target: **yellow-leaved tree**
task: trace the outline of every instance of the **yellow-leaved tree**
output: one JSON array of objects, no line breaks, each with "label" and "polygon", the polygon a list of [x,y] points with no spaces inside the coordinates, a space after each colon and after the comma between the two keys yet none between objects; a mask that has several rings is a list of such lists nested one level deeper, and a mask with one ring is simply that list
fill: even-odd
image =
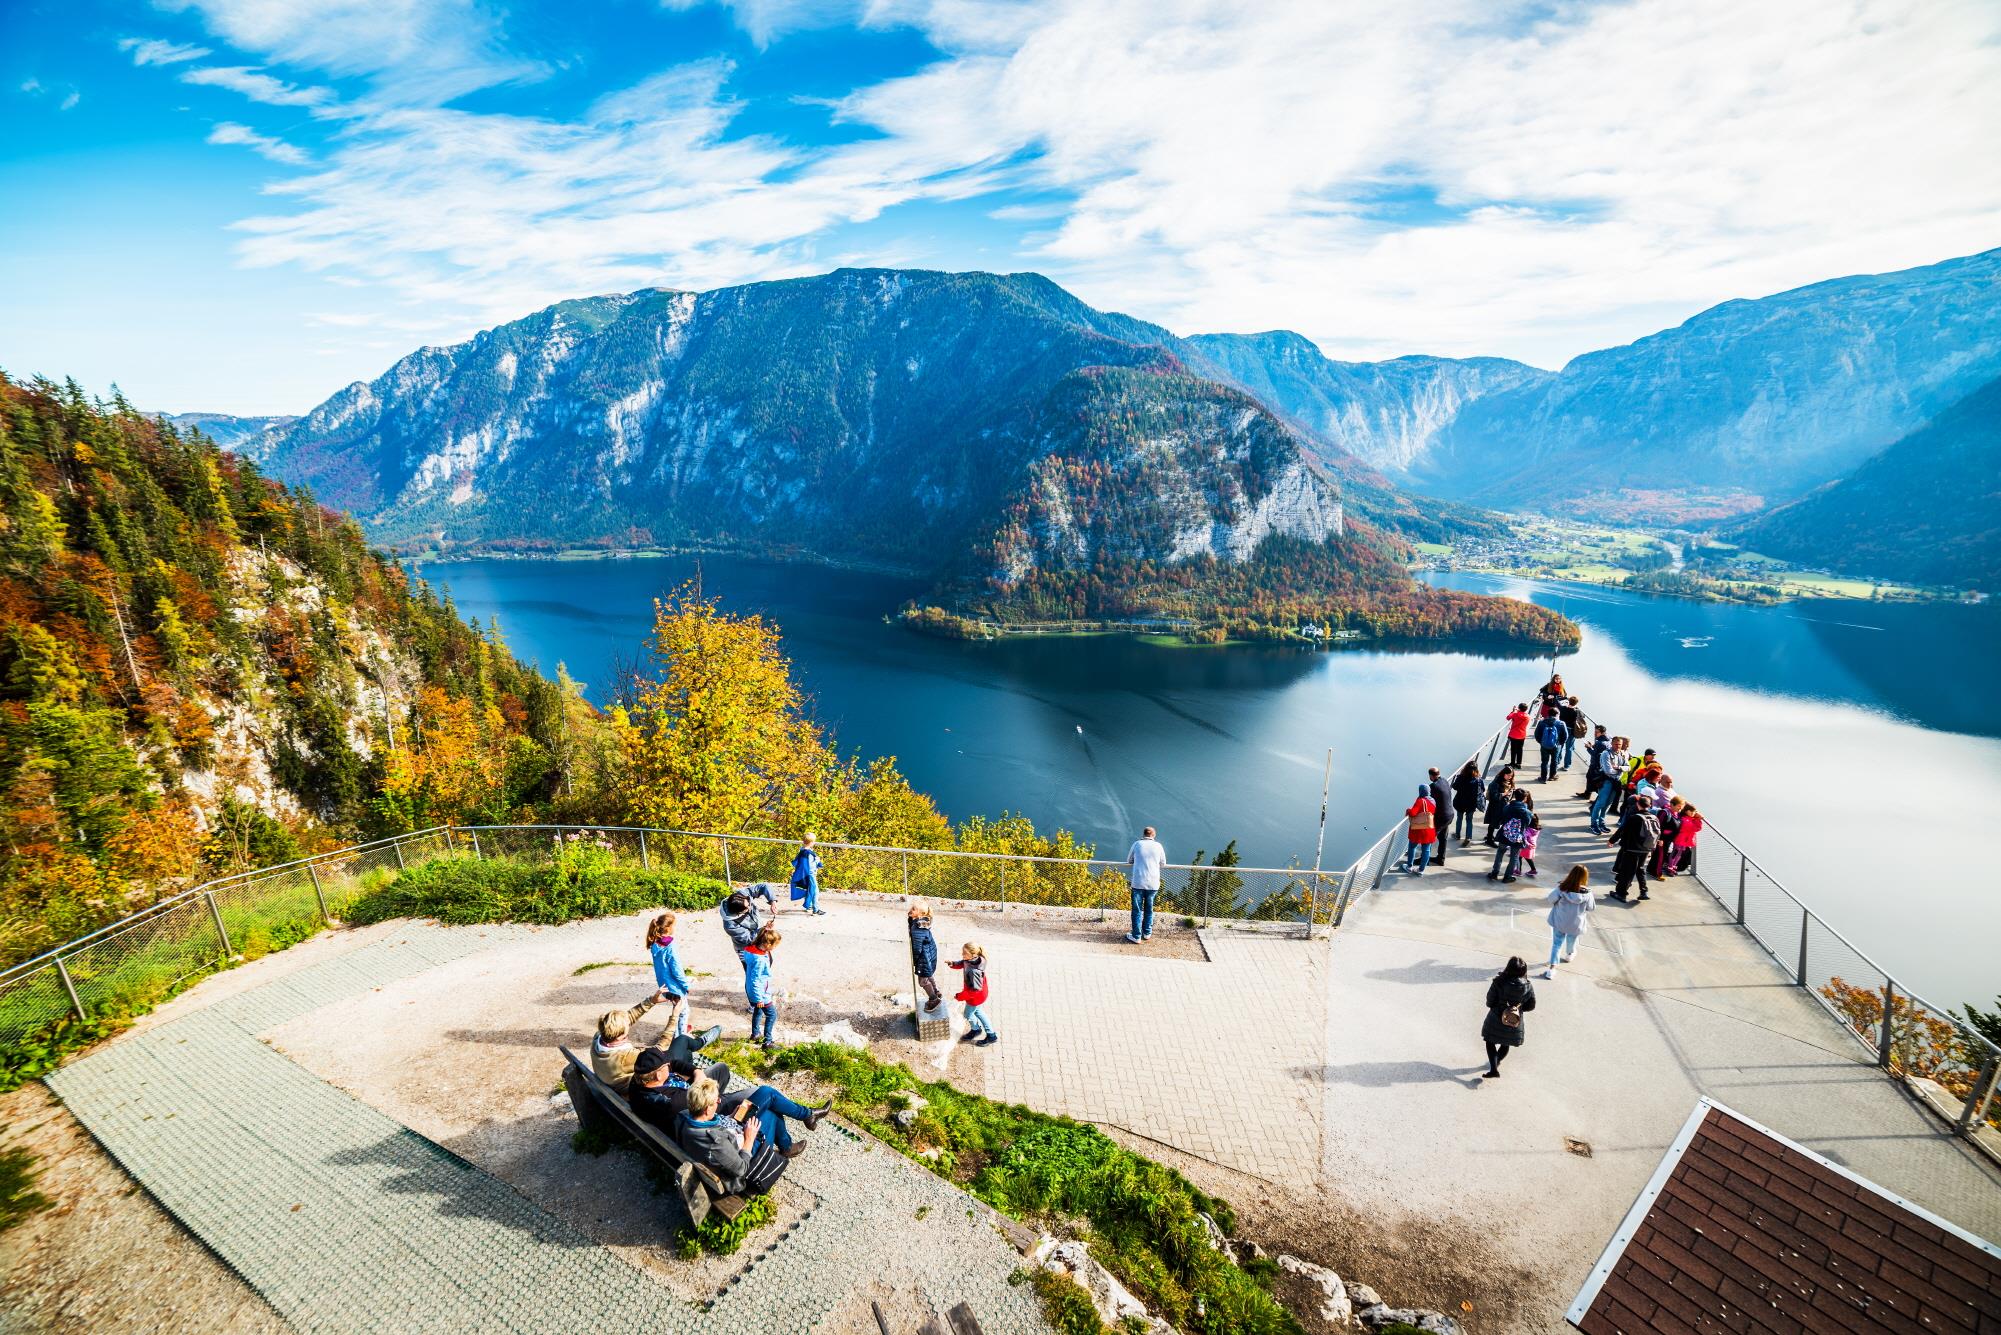
[{"label": "yellow-leaved tree", "polygon": [[761,617],[729,614],[691,583],[657,604],[648,650],[652,671],[634,682],[628,707],[612,712],[622,747],[630,819],[648,825],[705,832],[770,834],[788,838],[813,830],[822,840],[932,847],[950,844],[949,827],[928,797],[913,791],[889,758],[862,765],[839,758],[805,708],[775,626]]}]

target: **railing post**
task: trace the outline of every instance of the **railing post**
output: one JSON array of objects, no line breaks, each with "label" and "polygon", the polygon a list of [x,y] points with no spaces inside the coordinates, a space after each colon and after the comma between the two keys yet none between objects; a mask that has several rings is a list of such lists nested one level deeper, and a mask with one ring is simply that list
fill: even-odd
[{"label": "railing post", "polygon": [[646,830],[642,829],[639,832],[639,849],[643,868],[650,870],[650,855]]},{"label": "railing post", "polygon": [[318,905],[324,921],[330,923],[332,919],[323,890],[322,884],[316,863],[309,863],[308,868]]},{"label": "railing post", "polygon": [[225,925],[213,892],[204,895],[222,944],[224,959],[232,957],[235,953],[227,933]]},{"label": "railing post", "polygon": [[1000,874],[999,884],[1000,896],[1000,912],[1004,917],[1006,905],[1006,876],[1007,866],[1006,862],[1002,861],[999,868]]},{"label": "railing post", "polygon": [[1891,1062],[1895,990],[1893,981],[1886,978],[1882,991],[1882,1014],[1878,1039],[1878,1065],[1887,1069]]},{"label": "railing post", "polygon": [[1748,857],[1740,851],[1740,872],[1738,884],[1735,918],[1736,923],[1741,926],[1745,923],[1746,900],[1746,890],[1748,871]]},{"label": "railing post", "polygon": [[900,856],[901,878],[902,892],[907,898],[910,892],[909,885],[909,856],[908,851],[901,851]]},{"label": "railing post", "polygon": [[1804,988],[1807,984],[1809,931],[1811,919],[1809,912],[1802,904],[1802,917],[1796,974],[1797,983]]},{"label": "railing post", "polygon": [[483,853],[477,829],[469,831],[473,843],[474,856],[483,860]]},{"label": "railing post", "polygon": [[456,854],[456,849],[455,840],[453,836],[453,829],[450,825],[446,825],[442,831],[447,847],[447,854]]},{"label": "railing post", "polygon": [[723,877],[726,887],[734,885],[731,869],[729,846],[729,840],[727,836],[719,836],[723,868]]},{"label": "railing post", "polygon": [[79,1020],[87,1020],[88,1017],[82,1006],[75,987],[61,956],[57,956],[53,962],[64,989]]},{"label": "railing post", "polygon": [[1957,1123],[1957,1129],[1961,1135],[1968,1134],[1976,1124],[1984,1124],[1986,1106],[1993,1095],[1997,1084],[1997,1077],[2001,1077],[2001,1056],[1990,1056],[1977,1077],[1973,1087],[1970,1091]]},{"label": "railing post", "polygon": [[401,836],[397,836],[392,841],[392,850],[395,854],[399,869],[399,873],[407,869],[407,867],[401,846]]},{"label": "railing post", "polygon": [[1320,875],[1316,870],[1309,894],[1308,910],[1306,917],[1306,939],[1310,941],[1313,937],[1317,913],[1318,892],[1320,887]]}]

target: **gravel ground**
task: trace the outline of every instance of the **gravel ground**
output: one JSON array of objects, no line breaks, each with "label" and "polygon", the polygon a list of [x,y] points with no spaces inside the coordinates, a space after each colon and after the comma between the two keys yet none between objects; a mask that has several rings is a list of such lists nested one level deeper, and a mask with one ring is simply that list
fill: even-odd
[{"label": "gravel ground", "polygon": [[0,1329],[25,1335],[124,1335],[131,1333],[278,1335],[290,1328],[220,1261],[169,1217],[103,1152],[39,1083],[0,1097],[0,1118],[6,1146],[23,1146],[37,1155],[42,1166],[38,1188],[54,1204],[0,1237]]}]

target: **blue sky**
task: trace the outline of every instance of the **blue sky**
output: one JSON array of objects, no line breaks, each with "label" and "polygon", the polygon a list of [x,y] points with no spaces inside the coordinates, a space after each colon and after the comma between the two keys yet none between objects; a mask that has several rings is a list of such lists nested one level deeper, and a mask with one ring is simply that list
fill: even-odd
[{"label": "blue sky", "polygon": [[1191,331],[1296,328],[1336,357],[1499,354],[1547,365],[1675,323],[1707,305],[1852,272],[1900,268],[2001,245],[2001,7],[1984,0],[1629,0],[1622,3],[1294,0],[604,0],[565,5],[445,0],[181,0],[123,4],[10,0],[0,14],[0,369],[63,376],[165,411],[298,412],[422,344],[450,342],[563,297],[653,285],[702,288],[864,264],[1044,271],[1089,301]]}]

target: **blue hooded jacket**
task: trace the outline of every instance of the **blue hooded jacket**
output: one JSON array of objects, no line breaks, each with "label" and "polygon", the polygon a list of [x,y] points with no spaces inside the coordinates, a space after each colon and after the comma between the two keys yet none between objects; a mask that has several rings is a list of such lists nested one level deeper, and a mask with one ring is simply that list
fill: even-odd
[{"label": "blue hooded jacket", "polygon": [[937,965],[937,948],[928,917],[907,919],[913,965],[916,974],[921,977],[934,976]]},{"label": "blue hooded jacket", "polygon": [[745,990],[748,1001],[753,1005],[770,1004],[774,999],[772,961],[769,954],[761,951],[752,950],[744,952],[743,957],[745,964]]},{"label": "blue hooded jacket", "polygon": [[685,997],[690,990],[689,981],[678,959],[671,937],[668,941],[652,944],[650,950],[656,985],[664,989],[672,996]]}]

